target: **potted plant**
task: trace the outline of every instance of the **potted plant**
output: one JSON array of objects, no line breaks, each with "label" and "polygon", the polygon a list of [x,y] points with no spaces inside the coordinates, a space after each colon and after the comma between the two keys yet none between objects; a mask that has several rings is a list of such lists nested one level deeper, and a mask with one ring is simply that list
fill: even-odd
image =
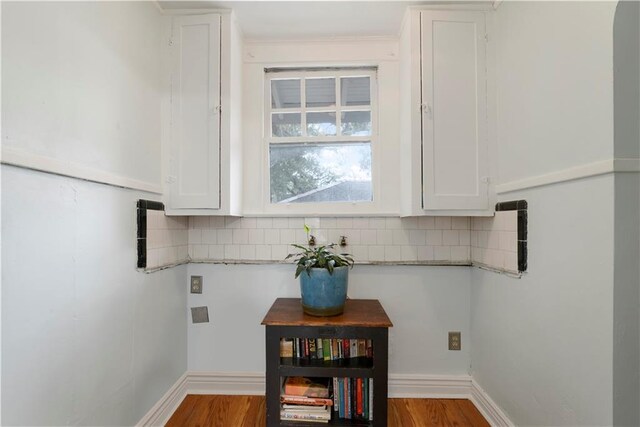
[{"label": "potted plant", "polygon": [[[297,266],[294,278],[300,278],[301,298],[304,312],[314,316],[329,316],[338,315],[343,312],[348,288],[348,270],[355,262],[350,254],[339,254],[332,251],[334,244],[315,247],[293,244],[293,246],[301,250],[301,252],[289,254],[286,259],[293,258]],[[305,230],[309,230],[305,225]]]}]

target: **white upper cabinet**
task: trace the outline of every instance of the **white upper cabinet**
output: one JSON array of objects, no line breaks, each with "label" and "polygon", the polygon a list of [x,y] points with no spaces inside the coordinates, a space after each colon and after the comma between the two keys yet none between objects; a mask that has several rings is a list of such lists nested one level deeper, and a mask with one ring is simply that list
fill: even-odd
[{"label": "white upper cabinet", "polygon": [[406,166],[403,170],[404,176],[403,215],[444,214],[487,214],[491,213],[489,191],[487,80],[487,37],[484,12],[450,11],[411,11],[402,33],[403,73],[407,79],[402,88],[405,101],[402,145]]},{"label": "white upper cabinet", "polygon": [[[171,68],[170,131],[167,213],[177,215],[235,215],[240,213],[239,169],[241,162],[233,160],[240,154],[239,118],[240,108],[236,105],[241,101],[240,86],[229,81],[233,70],[237,76],[240,61],[233,57],[240,55],[240,38],[233,32],[230,15],[206,14],[189,16],[174,16],[171,23],[171,38],[169,51]],[[235,56],[233,50],[239,51]]]}]

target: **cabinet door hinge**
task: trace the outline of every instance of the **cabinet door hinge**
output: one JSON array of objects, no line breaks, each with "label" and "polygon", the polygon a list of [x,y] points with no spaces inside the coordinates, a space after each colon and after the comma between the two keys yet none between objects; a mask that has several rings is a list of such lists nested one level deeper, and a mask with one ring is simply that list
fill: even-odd
[{"label": "cabinet door hinge", "polygon": [[487,32],[484,36],[485,42],[489,42],[489,36]]},{"label": "cabinet door hinge", "polygon": [[169,38],[168,41],[168,46],[173,46],[174,44],[173,38]]}]

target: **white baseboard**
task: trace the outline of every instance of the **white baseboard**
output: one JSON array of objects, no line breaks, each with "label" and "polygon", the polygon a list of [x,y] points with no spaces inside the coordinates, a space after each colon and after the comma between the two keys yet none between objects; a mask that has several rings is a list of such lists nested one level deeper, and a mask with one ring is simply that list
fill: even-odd
[{"label": "white baseboard", "polygon": [[188,371],[180,377],[176,382],[136,425],[139,426],[164,426],[171,416],[182,402],[188,393],[187,392],[186,384],[188,375]]},{"label": "white baseboard", "polygon": [[[265,377],[263,372],[200,372],[192,371],[185,373],[139,422],[136,426],[164,426],[185,397],[190,394],[245,395],[265,395]],[[478,409],[492,426],[514,426],[502,411],[469,375],[429,375],[407,374],[389,374],[389,398],[465,398],[471,400]]]},{"label": "white baseboard", "polygon": [[501,409],[478,384],[475,380],[472,379],[471,384],[471,395],[470,399],[472,402],[490,424],[491,426],[500,427],[512,427],[514,425],[504,412]]}]

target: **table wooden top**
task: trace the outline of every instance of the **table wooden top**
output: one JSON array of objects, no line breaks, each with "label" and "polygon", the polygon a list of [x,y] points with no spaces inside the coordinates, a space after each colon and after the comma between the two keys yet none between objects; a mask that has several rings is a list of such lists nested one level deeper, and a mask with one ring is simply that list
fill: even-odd
[{"label": "table wooden top", "polygon": [[262,321],[262,325],[275,326],[343,326],[366,327],[392,327],[392,323],[378,300],[358,299],[347,299],[343,314],[329,317],[318,317],[305,314],[301,304],[300,298],[278,298],[274,303]]}]

